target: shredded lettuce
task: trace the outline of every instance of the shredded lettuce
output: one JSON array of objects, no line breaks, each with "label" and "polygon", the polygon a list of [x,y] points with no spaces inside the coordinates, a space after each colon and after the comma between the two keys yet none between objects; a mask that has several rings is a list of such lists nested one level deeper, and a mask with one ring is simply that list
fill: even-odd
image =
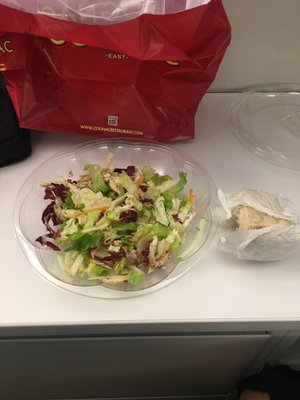
[{"label": "shredded lettuce", "polygon": [[134,222],[130,222],[128,223],[123,223],[123,224],[118,226],[113,229],[115,229],[117,233],[132,232],[136,232],[137,228],[138,228],[138,224]]},{"label": "shredded lettuce", "polygon": [[64,239],[73,234],[78,232],[79,230],[78,224],[76,219],[75,218],[71,218],[67,220],[66,220],[64,224],[62,231],[61,229],[61,234],[60,238],[63,239]]},{"label": "shredded lettuce", "polygon": [[128,194],[127,199],[126,198],[125,204],[129,205],[130,207],[134,207],[136,210],[141,211],[143,208],[143,204],[139,201],[138,197],[134,195]]},{"label": "shredded lettuce", "polygon": [[133,194],[137,194],[138,192],[138,188],[136,184],[134,182],[128,175],[126,172],[122,171],[122,172],[120,175],[120,183],[128,193]]},{"label": "shredded lettuce", "polygon": [[164,225],[167,226],[169,225],[169,221],[168,217],[166,213],[164,202],[164,198],[161,196],[155,200],[154,204],[155,212],[154,210],[155,217],[157,222],[159,222]]},{"label": "shredded lettuce", "polygon": [[101,192],[95,193],[89,188],[84,188],[76,190],[75,190],[72,195],[72,200],[74,203],[75,209],[89,208],[91,207],[108,205],[111,203],[111,199],[104,197],[103,196]]},{"label": "shredded lettuce", "polygon": [[108,185],[105,181],[102,175],[101,169],[99,165],[91,164],[89,164],[84,167],[85,170],[89,172],[91,176],[92,184],[91,188],[93,192],[101,192],[104,194],[108,193],[110,189]]},{"label": "shredded lettuce", "polygon": [[83,229],[92,228],[99,219],[100,214],[100,210],[93,210],[89,212],[88,211],[86,221],[83,227]]},{"label": "shredded lettuce", "polygon": [[63,205],[68,209],[75,209],[75,205],[72,199],[72,193],[69,191],[65,199],[64,200]]},{"label": "shredded lettuce", "polygon": [[83,252],[89,250],[89,249],[97,247],[103,239],[104,238],[104,234],[102,231],[98,231],[90,234],[87,233],[75,240],[71,247],[67,250],[75,250],[79,252]]},{"label": "shredded lettuce", "polygon": [[166,244],[167,244],[169,249],[171,249],[175,250],[179,249],[182,243],[182,239],[179,233],[176,229],[172,229],[172,230],[166,238]]},{"label": "shredded lettuce", "polygon": [[68,251],[63,254],[57,254],[57,258],[58,262],[62,269],[66,274],[68,276],[73,277],[83,272],[85,259],[84,256],[77,251]]},{"label": "shredded lettuce", "polygon": [[167,237],[170,231],[167,227],[158,222],[157,222],[153,224],[143,224],[139,225],[133,239],[136,244],[137,251],[140,252],[146,248],[156,235],[158,241]]},{"label": "shredded lettuce", "polygon": [[155,186],[159,186],[163,184],[163,183],[168,181],[172,181],[172,178],[168,175],[160,175],[157,173],[156,173],[152,176],[151,180]]},{"label": "shredded lettuce", "polygon": [[123,258],[121,260],[116,263],[116,265],[115,269],[117,273],[122,273],[124,271],[126,264],[126,260],[127,259]]},{"label": "shredded lettuce", "polygon": [[107,276],[111,274],[111,269],[106,266],[102,264],[97,264],[93,262],[89,262],[87,269],[87,273],[88,277],[98,277]]},{"label": "shredded lettuce", "polygon": [[151,180],[152,178],[156,173],[154,169],[150,166],[146,166],[142,169],[142,173],[144,177],[144,181],[147,182]]},{"label": "shredded lettuce", "polygon": [[179,181],[174,185],[170,188],[165,191],[162,195],[164,196],[165,200],[165,204],[167,208],[171,208],[172,204],[172,199],[178,197],[181,191],[183,190],[187,183],[187,173],[183,172],[179,172]]},{"label": "shredded lettuce", "polygon": [[136,285],[142,281],[144,279],[145,275],[144,271],[136,267],[132,267],[128,275],[128,282],[134,285]]}]

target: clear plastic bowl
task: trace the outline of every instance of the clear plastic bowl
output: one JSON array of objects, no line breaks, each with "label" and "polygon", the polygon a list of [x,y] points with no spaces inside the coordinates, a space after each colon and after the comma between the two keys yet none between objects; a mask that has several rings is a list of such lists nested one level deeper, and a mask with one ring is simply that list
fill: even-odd
[{"label": "clear plastic bowl", "polygon": [[[14,223],[17,237],[26,256],[37,272],[50,282],[63,289],[76,293],[92,297],[103,298],[123,298],[146,293],[160,288],[172,282],[184,274],[197,262],[208,245],[212,236],[212,218],[209,205],[215,188],[205,170],[198,163],[182,152],[175,151],[171,147],[161,144],[129,142],[113,140],[95,140],[53,156],[36,168],[23,185],[18,194],[15,207]],[[43,199],[44,189],[40,186],[43,181],[54,181],[67,175],[71,170],[75,177],[82,173],[84,165],[89,163],[102,164],[110,152],[114,153],[113,163],[117,167],[125,167],[129,165],[137,165],[141,166],[150,165],[161,174],[168,174],[177,180],[179,171],[187,172],[188,183],[187,188],[192,188],[197,198],[196,204],[197,214],[188,228],[185,243],[177,254],[174,254],[172,260],[150,274],[139,284],[135,286],[124,283],[116,285],[106,286],[99,281],[92,281],[81,278],[69,278],[63,273],[56,260],[56,251],[41,248],[35,239],[45,233],[45,228],[41,220],[42,213],[48,203]]]},{"label": "clear plastic bowl", "polygon": [[258,156],[274,165],[294,170],[300,170],[300,84],[264,84],[247,90],[239,95],[232,106],[230,116],[233,134],[241,144]]}]

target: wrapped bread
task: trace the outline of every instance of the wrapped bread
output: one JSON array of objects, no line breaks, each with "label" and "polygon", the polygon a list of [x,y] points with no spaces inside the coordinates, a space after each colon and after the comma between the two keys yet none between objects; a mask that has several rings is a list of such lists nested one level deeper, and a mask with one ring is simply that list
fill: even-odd
[{"label": "wrapped bread", "polygon": [[292,225],[292,221],[288,219],[282,218],[277,218],[266,213],[259,211],[252,207],[244,205],[237,205],[232,211],[232,217],[236,222],[238,228],[243,230],[260,229],[268,227],[272,225],[277,225],[290,226]]},{"label": "wrapped bread", "polygon": [[234,194],[225,194],[219,189],[218,194],[221,205],[218,214],[219,221],[220,221],[216,244],[217,248],[232,254],[237,258],[246,260],[269,261],[280,260],[290,255],[297,247],[300,243],[300,228],[294,204],[288,199],[278,194],[274,194],[255,190],[244,190]]}]

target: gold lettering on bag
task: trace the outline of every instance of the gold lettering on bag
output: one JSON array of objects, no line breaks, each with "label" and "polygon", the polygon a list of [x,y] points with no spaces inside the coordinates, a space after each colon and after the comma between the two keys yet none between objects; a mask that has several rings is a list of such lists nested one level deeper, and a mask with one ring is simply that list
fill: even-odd
[{"label": "gold lettering on bag", "polygon": [[107,58],[112,59],[123,60],[128,58],[128,56],[124,54],[116,53],[110,53],[112,52],[106,54],[106,56]]},{"label": "gold lettering on bag", "polygon": [[64,40],[62,40],[51,38],[50,37],[50,41],[54,44],[60,46],[66,44],[64,43],[68,43]]},{"label": "gold lettering on bag", "polygon": [[[54,44],[58,46],[61,46],[69,42],[66,42],[68,41],[58,39],[50,38],[50,41]],[[80,43],[76,42],[72,42],[73,45],[77,47],[86,47],[87,45]]]},{"label": "gold lettering on bag", "polygon": [[[128,59],[128,56],[125,54],[110,52],[109,51],[106,55],[107,58],[117,60],[123,60]],[[69,42],[59,39],[50,38],[50,41],[54,44],[58,46],[61,46]],[[164,61],[169,65],[175,67],[181,66],[180,65],[179,61],[169,60]],[[76,42],[71,42],[71,44],[77,47],[82,48],[87,46],[88,45]],[[1,51],[5,53],[5,47],[0,47],[0,51]],[[10,49],[6,49],[6,52],[11,52],[14,50]],[[12,42],[9,41],[5,42],[6,46],[11,43]]]},{"label": "gold lettering on bag", "polygon": [[78,47],[85,47],[88,45],[84,44],[75,42],[72,42],[72,44]]},{"label": "gold lettering on bag", "polygon": [[0,52],[2,52],[4,54],[8,53],[12,53],[13,51],[12,46],[11,48],[12,44],[10,40],[6,40],[3,44],[0,44]]},{"label": "gold lettering on bag", "polygon": [[172,66],[179,66],[179,62],[177,61],[167,60],[166,63]]},{"label": "gold lettering on bag", "polygon": [[179,62],[177,61],[167,60],[166,63],[172,66],[179,66]]}]

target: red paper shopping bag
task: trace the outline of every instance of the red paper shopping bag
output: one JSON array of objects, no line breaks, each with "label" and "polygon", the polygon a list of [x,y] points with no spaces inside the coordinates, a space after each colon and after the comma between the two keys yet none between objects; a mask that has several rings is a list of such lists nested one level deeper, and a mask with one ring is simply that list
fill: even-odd
[{"label": "red paper shopping bag", "polygon": [[10,1],[0,1],[0,69],[4,75],[6,85],[16,111],[21,127],[39,130],[71,132],[100,137],[118,137],[164,141],[189,139],[194,137],[194,116],[200,101],[213,81],[230,40],[230,26],[220,0],[202,0],[202,5],[175,12],[167,13],[168,6],[164,8],[164,13],[153,14],[143,13],[133,18],[114,21],[106,21],[75,17],[76,22],[72,21],[53,7],[43,8],[53,10],[46,15],[30,8],[26,11],[3,5]]}]

